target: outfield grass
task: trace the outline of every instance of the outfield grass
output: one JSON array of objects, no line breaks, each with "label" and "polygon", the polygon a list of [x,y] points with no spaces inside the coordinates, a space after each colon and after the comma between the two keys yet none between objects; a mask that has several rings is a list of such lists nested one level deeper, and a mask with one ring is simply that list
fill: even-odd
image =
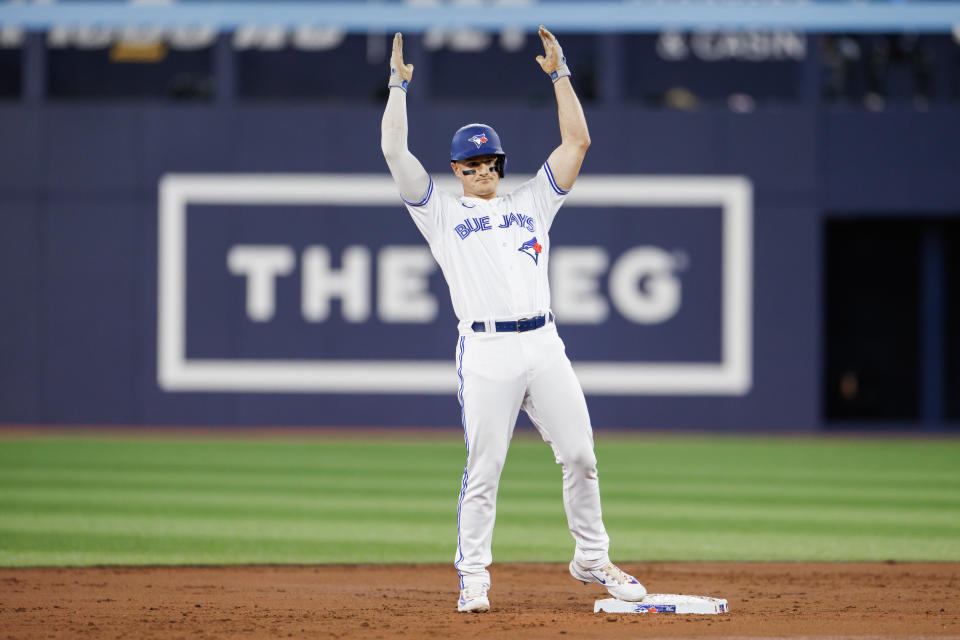
[{"label": "outfield grass", "polygon": [[[0,566],[135,564],[452,562],[456,533],[456,508],[464,457],[463,442],[450,431],[439,431],[434,438],[390,438],[379,433],[363,439],[303,439],[87,436],[44,437],[8,435],[0,441]],[[604,515],[617,561],[884,561],[960,561],[960,440],[631,436],[599,432],[597,442]],[[559,470],[548,447],[530,433],[514,439],[502,480],[493,552],[497,561],[567,561],[573,548],[562,507]]]}]

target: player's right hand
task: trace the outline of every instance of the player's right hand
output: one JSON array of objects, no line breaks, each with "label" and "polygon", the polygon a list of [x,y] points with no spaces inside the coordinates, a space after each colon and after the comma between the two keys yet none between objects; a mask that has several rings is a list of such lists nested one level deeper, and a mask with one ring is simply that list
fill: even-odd
[{"label": "player's right hand", "polygon": [[409,82],[412,78],[414,66],[410,64],[404,64],[403,57],[403,41],[401,32],[397,32],[394,37],[390,63],[391,71],[391,80],[390,85],[393,86],[395,78],[402,82]]}]

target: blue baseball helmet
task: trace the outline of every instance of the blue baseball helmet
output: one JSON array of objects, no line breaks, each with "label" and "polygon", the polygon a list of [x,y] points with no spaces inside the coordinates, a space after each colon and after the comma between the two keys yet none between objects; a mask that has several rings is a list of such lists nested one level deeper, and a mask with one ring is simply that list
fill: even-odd
[{"label": "blue baseball helmet", "polygon": [[473,123],[465,126],[456,131],[451,142],[450,161],[462,160],[472,157],[484,155],[496,155],[499,159],[497,166],[497,170],[501,178],[504,176],[505,170],[506,155],[502,148],[499,136],[493,128],[485,124]]}]

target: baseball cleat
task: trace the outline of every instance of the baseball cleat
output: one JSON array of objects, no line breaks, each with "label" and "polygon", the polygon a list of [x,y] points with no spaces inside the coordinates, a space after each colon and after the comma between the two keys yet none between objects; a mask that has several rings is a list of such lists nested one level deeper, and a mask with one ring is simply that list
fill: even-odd
[{"label": "baseball cleat", "polygon": [[472,612],[476,613],[489,611],[490,605],[487,595],[488,585],[482,584],[467,584],[460,592],[460,596],[458,602],[458,612]]},{"label": "baseball cleat", "polygon": [[600,584],[606,587],[609,593],[617,599],[627,601],[640,601],[647,593],[645,587],[632,576],[624,572],[614,564],[610,563],[599,569],[589,570],[580,569],[573,560],[569,567],[571,575],[585,584],[591,582]]}]

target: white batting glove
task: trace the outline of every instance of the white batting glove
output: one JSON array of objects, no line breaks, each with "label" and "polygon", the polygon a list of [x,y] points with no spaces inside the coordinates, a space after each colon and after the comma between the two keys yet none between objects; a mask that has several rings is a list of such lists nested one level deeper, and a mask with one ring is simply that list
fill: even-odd
[{"label": "white batting glove", "polygon": [[571,73],[564,56],[561,47],[553,34],[548,31],[543,25],[540,25],[538,32],[544,47],[545,55],[536,57],[536,60],[545,73],[549,75],[555,84],[560,78],[570,76]]},{"label": "white batting glove", "polygon": [[390,63],[390,76],[388,84],[388,88],[397,87],[402,88],[406,93],[409,82],[412,78],[414,66],[403,62],[402,39],[402,34],[398,32],[394,35],[393,46]]}]

